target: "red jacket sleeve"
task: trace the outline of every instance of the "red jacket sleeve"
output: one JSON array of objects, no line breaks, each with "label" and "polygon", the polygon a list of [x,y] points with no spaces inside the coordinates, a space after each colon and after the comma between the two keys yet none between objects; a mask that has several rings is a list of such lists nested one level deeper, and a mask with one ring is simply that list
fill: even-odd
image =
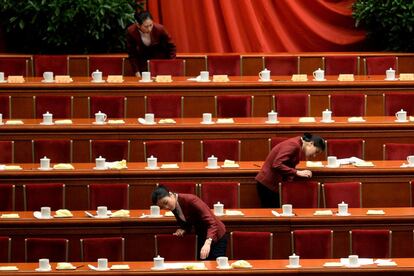
[{"label": "red jacket sleeve", "polygon": [[195,211],[198,215],[201,223],[202,223],[206,226],[207,230],[207,238],[211,238],[214,242],[218,240],[218,230],[217,219],[208,207],[201,199],[195,197],[194,202]]}]

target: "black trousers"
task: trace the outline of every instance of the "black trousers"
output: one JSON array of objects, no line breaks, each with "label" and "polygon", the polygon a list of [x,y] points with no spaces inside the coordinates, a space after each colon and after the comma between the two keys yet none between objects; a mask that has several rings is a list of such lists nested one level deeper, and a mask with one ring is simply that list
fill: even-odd
[{"label": "black trousers", "polygon": [[[211,246],[209,254],[207,258],[207,260],[216,260],[217,257],[226,256],[227,244],[227,234],[225,234],[222,238],[215,242],[211,244]],[[199,238],[198,243],[198,248],[197,257],[200,261],[200,253],[201,249],[205,242],[206,238]]]},{"label": "black trousers", "polygon": [[263,208],[280,208],[279,195],[279,193],[271,190],[259,182],[257,182],[257,190],[260,200],[262,209]]}]

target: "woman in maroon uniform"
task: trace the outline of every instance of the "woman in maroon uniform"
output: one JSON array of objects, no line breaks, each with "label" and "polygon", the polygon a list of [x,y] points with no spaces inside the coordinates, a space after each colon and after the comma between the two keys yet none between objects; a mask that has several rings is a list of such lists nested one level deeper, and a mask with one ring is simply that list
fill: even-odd
[{"label": "woman in maroon uniform", "polygon": [[268,155],[260,171],[256,177],[257,185],[257,189],[261,202],[262,207],[267,208],[274,208],[279,207],[279,202],[278,183],[282,181],[291,181],[296,177],[304,177],[308,178],[312,177],[312,172],[309,170],[296,170],[295,167],[300,161],[302,156],[311,157],[325,150],[325,141],[320,137],[306,132],[302,137],[294,137],[281,142],[274,147],[273,148]]},{"label": "woman in maroon uniform", "polygon": [[224,224],[215,216],[207,205],[198,197],[192,194],[179,194],[170,192],[165,186],[159,186],[152,192],[152,202],[160,207],[160,208],[172,211],[178,223],[179,227],[173,235],[182,236],[186,233],[190,233],[193,226],[198,237],[199,259],[209,259],[214,260],[218,257],[225,256],[227,244],[226,231]]}]

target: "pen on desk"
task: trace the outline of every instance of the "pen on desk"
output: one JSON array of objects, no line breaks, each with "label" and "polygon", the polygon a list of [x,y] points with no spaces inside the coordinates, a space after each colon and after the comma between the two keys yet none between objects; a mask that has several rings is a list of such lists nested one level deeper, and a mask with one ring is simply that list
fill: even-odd
[{"label": "pen on desk", "polygon": [[255,164],[253,164],[253,166],[261,168],[261,165]]}]

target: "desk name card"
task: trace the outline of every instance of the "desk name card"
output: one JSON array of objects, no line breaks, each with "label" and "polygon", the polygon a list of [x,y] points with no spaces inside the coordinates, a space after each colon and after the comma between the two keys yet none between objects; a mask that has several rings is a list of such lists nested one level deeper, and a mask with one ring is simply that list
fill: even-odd
[{"label": "desk name card", "polygon": [[24,77],[22,76],[17,76],[11,75],[9,76],[8,77],[8,82],[11,83],[24,83],[25,81]]},{"label": "desk name card", "polygon": [[308,81],[308,78],[306,74],[293,74],[291,80],[295,82],[303,82]]},{"label": "desk name card", "polygon": [[352,74],[339,74],[338,81],[354,81],[354,75]]},{"label": "desk name card", "polygon": [[400,73],[399,78],[400,80],[405,81],[410,81],[414,80],[414,73]]},{"label": "desk name card", "polygon": [[158,82],[172,82],[172,78],[171,75],[157,75],[155,81]]},{"label": "desk name card", "polygon": [[228,82],[229,80],[228,75],[213,75],[213,82]]},{"label": "desk name card", "polygon": [[69,83],[73,81],[71,77],[68,75],[56,75],[55,78],[55,82],[58,83]]},{"label": "desk name card", "polygon": [[121,83],[125,80],[123,80],[123,76],[121,75],[108,75],[107,80],[108,83]]}]

